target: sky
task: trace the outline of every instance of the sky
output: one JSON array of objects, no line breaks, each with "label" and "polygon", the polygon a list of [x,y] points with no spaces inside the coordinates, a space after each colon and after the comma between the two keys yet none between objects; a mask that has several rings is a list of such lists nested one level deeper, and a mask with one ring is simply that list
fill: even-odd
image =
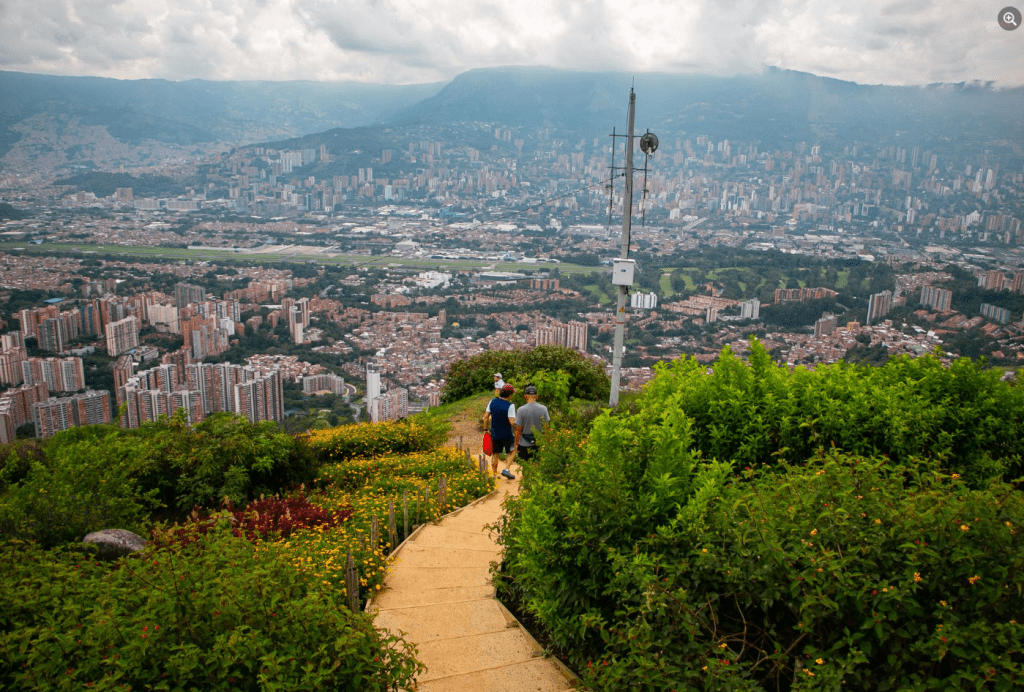
[{"label": "sky", "polygon": [[542,65],[568,69],[729,75],[760,72],[766,65],[868,84],[916,84],[979,81],[1005,86],[1024,86],[1024,30],[1005,32],[995,20],[1006,0],[993,3],[974,0],[528,0],[79,0],[0,0],[0,70],[123,78],[355,81],[398,84],[446,81],[471,68],[513,65]]}]

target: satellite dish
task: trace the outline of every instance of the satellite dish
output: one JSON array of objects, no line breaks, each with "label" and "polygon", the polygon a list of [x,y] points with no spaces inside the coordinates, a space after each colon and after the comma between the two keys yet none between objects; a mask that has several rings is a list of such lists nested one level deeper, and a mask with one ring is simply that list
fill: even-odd
[{"label": "satellite dish", "polygon": [[652,155],[657,150],[659,143],[657,136],[655,134],[648,132],[643,135],[640,139],[640,148],[646,155]]}]

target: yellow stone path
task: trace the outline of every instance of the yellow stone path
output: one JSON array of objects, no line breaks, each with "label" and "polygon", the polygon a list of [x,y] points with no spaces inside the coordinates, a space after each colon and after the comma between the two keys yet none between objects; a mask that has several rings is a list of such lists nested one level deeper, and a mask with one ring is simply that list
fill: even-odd
[{"label": "yellow stone path", "polygon": [[497,491],[443,518],[438,524],[423,525],[395,552],[398,560],[383,589],[366,607],[374,615],[378,626],[393,632],[403,632],[406,639],[417,646],[419,659],[427,666],[427,672],[418,678],[414,689],[418,692],[559,692],[576,688],[576,677],[552,657],[545,657],[540,647],[496,598],[489,574],[490,562],[501,560],[501,550],[484,527],[495,523],[503,513],[501,503],[507,494],[518,494],[519,468],[514,468],[515,482],[499,477]]}]

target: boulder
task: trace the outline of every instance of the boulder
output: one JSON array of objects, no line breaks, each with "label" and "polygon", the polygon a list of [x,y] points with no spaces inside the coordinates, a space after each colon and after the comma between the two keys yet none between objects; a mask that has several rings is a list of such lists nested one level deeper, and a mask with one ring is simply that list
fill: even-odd
[{"label": "boulder", "polygon": [[110,560],[117,559],[144,549],[147,543],[145,539],[130,531],[119,529],[108,529],[91,533],[85,536],[82,542],[94,550],[97,558]]}]

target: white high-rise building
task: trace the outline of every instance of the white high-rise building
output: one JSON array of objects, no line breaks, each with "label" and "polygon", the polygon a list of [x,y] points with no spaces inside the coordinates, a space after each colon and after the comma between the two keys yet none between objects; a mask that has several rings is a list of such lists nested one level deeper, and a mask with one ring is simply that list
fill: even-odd
[{"label": "white high-rise building", "polygon": [[746,301],[741,304],[741,318],[746,319],[759,319],[760,302],[758,298],[753,298],[753,299]]},{"label": "white high-rise building", "polygon": [[370,414],[372,422],[379,422],[376,417],[376,411],[375,400],[380,397],[381,391],[380,369],[378,365],[370,363],[367,367],[366,400],[367,409]]},{"label": "white high-rise building", "polygon": [[652,292],[649,293],[635,292],[630,295],[631,307],[635,309],[653,309],[657,307],[658,303],[658,298],[656,293]]}]

